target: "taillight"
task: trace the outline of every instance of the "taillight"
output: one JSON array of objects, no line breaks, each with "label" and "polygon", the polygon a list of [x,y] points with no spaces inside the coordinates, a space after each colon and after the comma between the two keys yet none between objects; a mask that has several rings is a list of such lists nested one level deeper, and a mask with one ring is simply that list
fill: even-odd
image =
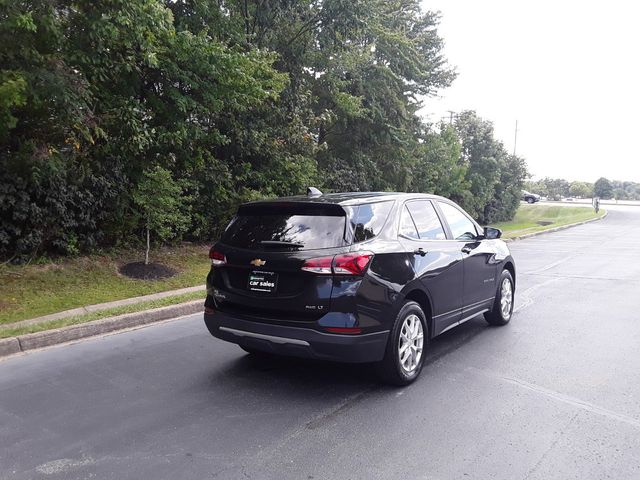
[{"label": "taillight", "polygon": [[333,255],[328,257],[322,257],[306,260],[302,267],[302,270],[318,274],[332,274],[332,269]]},{"label": "taillight", "polygon": [[335,274],[354,275],[362,275],[373,257],[373,253],[369,252],[355,252],[335,256],[333,266]]},{"label": "taillight", "polygon": [[370,252],[355,252],[353,253],[342,254],[332,257],[320,257],[307,260],[302,266],[302,270],[318,274],[355,275],[363,275],[363,274],[374,254]]},{"label": "taillight", "polygon": [[212,248],[209,253],[209,257],[211,260],[211,264],[215,267],[222,266],[226,264],[226,258],[224,254],[215,250]]}]

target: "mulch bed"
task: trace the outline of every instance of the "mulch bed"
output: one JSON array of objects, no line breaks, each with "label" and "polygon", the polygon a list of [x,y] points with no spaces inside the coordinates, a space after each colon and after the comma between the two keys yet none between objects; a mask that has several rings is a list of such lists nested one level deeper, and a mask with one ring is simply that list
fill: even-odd
[{"label": "mulch bed", "polygon": [[171,277],[177,274],[177,271],[165,265],[155,263],[151,263],[147,265],[143,262],[133,262],[122,265],[118,270],[121,274],[134,279],[151,280],[157,280]]}]

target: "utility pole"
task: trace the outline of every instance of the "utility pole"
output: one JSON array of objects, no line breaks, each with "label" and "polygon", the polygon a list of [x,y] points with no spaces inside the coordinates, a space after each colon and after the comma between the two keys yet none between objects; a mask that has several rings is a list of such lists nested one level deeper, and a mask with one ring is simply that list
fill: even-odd
[{"label": "utility pole", "polygon": [[514,143],[513,156],[516,156],[517,137],[518,133],[518,121],[517,118],[515,122],[515,126]]},{"label": "utility pole", "polygon": [[455,112],[450,110],[448,111],[450,115],[449,118],[449,124],[452,125],[453,121],[453,119]]}]

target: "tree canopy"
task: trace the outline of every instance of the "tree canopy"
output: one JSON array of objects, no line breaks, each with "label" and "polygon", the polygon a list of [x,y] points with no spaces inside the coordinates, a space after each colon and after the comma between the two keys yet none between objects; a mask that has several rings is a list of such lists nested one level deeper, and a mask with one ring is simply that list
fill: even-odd
[{"label": "tree canopy", "polygon": [[607,178],[601,177],[595,182],[594,187],[594,192],[597,197],[600,197],[605,199],[609,199],[613,197],[614,190],[612,184]]},{"label": "tree canopy", "polygon": [[418,116],[418,110],[434,93],[450,85],[456,74],[444,58],[437,13],[421,10],[419,0],[123,0],[0,0],[0,256],[17,258],[40,253],[71,254],[101,246],[116,246],[141,239],[150,217],[139,214],[154,178],[167,187],[164,194],[181,197],[167,203],[181,205],[181,226],[165,237],[208,240],[216,237],[240,202],[258,198],[302,193],[311,184],[328,191],[385,190],[433,192],[457,199],[482,221],[504,220],[514,213],[526,171],[523,160],[509,155],[493,135],[492,125],[471,112],[462,112],[453,125],[430,125]]}]

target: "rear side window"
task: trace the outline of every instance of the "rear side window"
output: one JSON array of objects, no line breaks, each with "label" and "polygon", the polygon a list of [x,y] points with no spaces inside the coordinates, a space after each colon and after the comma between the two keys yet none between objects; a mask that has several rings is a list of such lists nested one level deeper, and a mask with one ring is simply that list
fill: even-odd
[{"label": "rear side window", "polygon": [[418,233],[420,240],[444,240],[446,237],[443,227],[431,202],[420,200],[407,203],[406,207],[410,213]]},{"label": "rear side window", "polygon": [[379,234],[385,223],[394,202],[392,201],[387,201],[375,203],[365,204],[352,207],[345,207],[349,214],[350,222],[350,226],[353,232],[353,243],[361,242],[373,238]]},{"label": "rear side window", "polygon": [[474,224],[461,210],[447,203],[439,202],[439,205],[446,220],[451,230],[454,239],[459,240],[470,240],[475,239],[478,233]]},{"label": "rear side window", "polygon": [[312,214],[265,211],[254,214],[241,212],[234,218],[225,231],[221,239],[222,243],[239,248],[263,250],[304,250],[330,248],[346,245],[344,239],[346,223],[346,215],[323,214],[320,212]]},{"label": "rear side window", "polygon": [[412,239],[418,240],[419,236],[416,227],[410,214],[406,206],[403,208],[401,216],[399,233],[405,237]]}]

